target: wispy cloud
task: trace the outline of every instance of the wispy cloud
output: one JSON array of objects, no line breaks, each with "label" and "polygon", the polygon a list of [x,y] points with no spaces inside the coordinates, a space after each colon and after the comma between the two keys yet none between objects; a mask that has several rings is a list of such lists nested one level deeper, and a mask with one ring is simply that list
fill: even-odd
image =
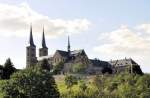
[{"label": "wispy cloud", "polygon": [[143,31],[146,33],[150,33],[150,23],[147,23],[143,24],[136,26],[136,29]]},{"label": "wispy cloud", "polygon": [[61,19],[51,19],[51,18],[47,16],[37,12],[30,7],[27,3],[23,3],[17,6],[16,5],[0,4],[0,36],[26,36],[29,31],[29,26],[32,21],[33,28],[33,32],[34,31],[36,35],[41,35],[42,30],[42,26],[44,25],[47,36],[51,37],[55,37],[60,36],[64,34],[70,33],[71,34],[80,33],[85,31],[88,30],[89,27],[91,23],[85,18],[83,19],[65,20],[60,18]]},{"label": "wispy cloud", "polygon": [[101,34],[99,39],[98,42],[103,42],[103,43],[98,45],[93,48],[93,51],[102,55],[109,58],[110,59],[115,59],[127,57],[131,57],[135,59],[137,61],[141,63],[139,64],[147,65],[149,64],[150,52],[150,33],[148,33],[150,29],[150,24],[143,24],[133,27],[128,27],[127,25],[123,25],[119,27],[119,28],[110,32],[103,33]]}]

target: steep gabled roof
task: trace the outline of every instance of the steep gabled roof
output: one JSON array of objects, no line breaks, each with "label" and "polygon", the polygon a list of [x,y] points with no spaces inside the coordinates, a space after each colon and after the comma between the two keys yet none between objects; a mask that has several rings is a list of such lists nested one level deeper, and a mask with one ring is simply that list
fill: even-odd
[{"label": "steep gabled roof", "polygon": [[134,65],[138,65],[135,61],[130,58],[131,59],[128,59],[124,58],[126,59],[114,60],[108,62],[113,66],[121,66]]},{"label": "steep gabled roof", "polygon": [[86,55],[87,56],[84,50],[85,49],[79,49],[81,50],[77,50],[71,51],[71,54],[69,55],[73,56],[84,55],[85,56]]},{"label": "steep gabled roof", "polygon": [[56,50],[56,53],[58,53],[62,56],[64,57],[68,57],[68,52],[66,51],[60,50]]},{"label": "steep gabled roof", "polygon": [[80,54],[85,51],[82,49],[78,50],[71,51],[72,56],[74,54],[79,54],[80,52]]},{"label": "steep gabled roof", "polygon": [[[78,50],[75,50],[70,52],[70,56],[73,57],[80,55],[86,55],[85,51],[82,49]],[[60,50],[56,50],[55,55],[57,53],[64,57],[69,57],[69,53],[66,51]]]}]

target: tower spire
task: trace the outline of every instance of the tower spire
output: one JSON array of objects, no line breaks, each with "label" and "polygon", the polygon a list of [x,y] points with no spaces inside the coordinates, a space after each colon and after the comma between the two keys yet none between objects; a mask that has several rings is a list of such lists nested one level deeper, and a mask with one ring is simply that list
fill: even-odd
[{"label": "tower spire", "polygon": [[30,26],[30,31],[29,44],[30,46],[34,46],[35,48],[35,45],[33,40],[32,27],[32,23]]},{"label": "tower spire", "polygon": [[43,30],[42,39],[42,48],[47,48],[46,44],[45,39],[44,27],[43,26]]},{"label": "tower spire", "polygon": [[70,47],[71,49],[70,42],[70,37],[68,35],[68,45],[67,50],[68,48],[68,52],[70,55]]},{"label": "tower spire", "polygon": [[48,54],[48,49],[46,45],[45,37],[44,30],[44,25],[43,27],[42,40],[42,46],[39,50],[39,57],[43,56],[47,56]]},{"label": "tower spire", "polygon": [[26,67],[28,68],[33,66],[37,64],[36,50],[36,47],[33,40],[32,29],[32,23],[30,26],[30,31],[29,42],[29,46],[26,47]]}]

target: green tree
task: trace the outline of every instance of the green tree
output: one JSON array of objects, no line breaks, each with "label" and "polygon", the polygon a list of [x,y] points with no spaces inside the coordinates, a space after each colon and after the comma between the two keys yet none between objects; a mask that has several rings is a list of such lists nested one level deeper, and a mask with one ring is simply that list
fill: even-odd
[{"label": "green tree", "polygon": [[58,64],[54,66],[53,70],[53,74],[60,74],[64,66],[64,62],[62,62],[58,63]]},{"label": "green tree", "polygon": [[27,69],[17,72],[11,76],[11,79],[7,81],[2,85],[1,89],[4,94],[4,97],[13,98],[59,98],[59,93],[56,86],[55,81],[50,72],[42,69],[39,67],[33,67],[35,68],[31,68]]},{"label": "green tree", "polygon": [[3,77],[3,70],[4,68],[1,64],[0,67],[0,79],[4,78]]},{"label": "green tree", "polygon": [[148,74],[146,74],[138,78],[136,83],[137,91],[140,97],[141,98],[148,98],[149,95],[150,97],[150,81],[149,83],[150,79],[150,75]]},{"label": "green tree", "polygon": [[105,80],[104,82],[105,77],[104,76],[96,75],[93,79],[93,83],[96,88],[97,88],[99,94],[100,96],[103,92],[104,87],[105,85],[104,84]]},{"label": "green tree", "polygon": [[41,63],[41,68],[46,70],[50,71],[50,65],[47,59],[43,59]]},{"label": "green tree", "polygon": [[127,83],[125,83],[118,86],[118,92],[117,92],[120,97],[123,98],[137,98],[137,93],[135,87]]},{"label": "green tree", "polygon": [[74,73],[85,73],[87,66],[83,64],[77,63],[78,64],[74,64],[72,69]]},{"label": "green tree", "polygon": [[86,83],[84,82],[86,81],[81,80],[79,83],[79,87],[84,93],[86,91],[87,87]]},{"label": "green tree", "polygon": [[119,88],[116,87],[118,87],[118,83],[116,82],[110,82],[107,86],[107,91],[108,89],[109,93],[111,93]]},{"label": "green tree", "polygon": [[16,70],[16,69],[11,61],[11,60],[12,59],[8,58],[5,63],[4,65],[3,72],[3,79],[9,79],[10,78],[10,74],[11,76]]},{"label": "green tree", "polygon": [[74,85],[78,84],[78,81],[76,77],[72,75],[66,75],[65,79],[65,83],[67,87],[67,90],[68,88],[70,93],[71,89],[73,86]]},{"label": "green tree", "polygon": [[140,98],[149,98],[150,96],[150,91],[144,91],[144,92],[140,94]]}]

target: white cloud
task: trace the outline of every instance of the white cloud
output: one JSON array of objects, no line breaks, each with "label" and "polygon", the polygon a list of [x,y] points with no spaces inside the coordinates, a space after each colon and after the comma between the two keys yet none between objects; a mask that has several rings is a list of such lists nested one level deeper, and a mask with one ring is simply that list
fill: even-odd
[{"label": "white cloud", "polygon": [[37,35],[41,35],[42,29],[43,24],[45,28],[45,33],[50,37],[54,37],[59,36],[61,35],[71,33],[69,34],[80,33],[86,31],[89,27],[90,26],[90,22],[86,19],[76,19],[72,20],[54,19],[50,19],[49,17],[39,13],[30,8],[30,7],[27,3],[23,3],[19,5],[18,6],[5,4],[0,4],[0,35],[3,36],[24,36],[28,35],[25,33],[29,33],[29,26],[32,21],[33,28],[33,32]]},{"label": "white cloud", "polygon": [[[142,33],[139,29],[132,27],[134,28],[130,28],[124,25],[124,26],[119,27],[118,29],[111,32],[104,33],[100,35],[99,42],[104,42],[100,45],[96,46],[93,48],[94,52],[101,54],[99,55],[104,55],[106,57],[110,59],[118,59],[126,57],[130,57],[135,59],[138,62],[143,65],[149,65],[150,51],[150,42],[149,37],[146,36],[150,36],[150,34],[147,34],[145,30],[144,29]],[[103,41],[104,40],[106,41]]]},{"label": "white cloud", "polygon": [[[120,28],[114,31],[106,33],[105,36],[103,36],[101,35],[102,38],[110,41],[112,43],[105,43],[104,45],[100,45],[100,46],[94,48],[95,51],[103,52],[112,53],[118,52],[121,53],[128,53],[132,54],[141,53],[150,53],[150,41],[147,39],[146,39],[139,35],[138,34],[136,31],[132,30],[127,27],[124,26],[124,27],[121,26]],[[107,37],[106,35],[107,33]]]},{"label": "white cloud", "polygon": [[137,26],[136,28],[139,30],[142,30],[146,33],[150,33],[150,24],[148,23],[144,24],[142,24]]}]

